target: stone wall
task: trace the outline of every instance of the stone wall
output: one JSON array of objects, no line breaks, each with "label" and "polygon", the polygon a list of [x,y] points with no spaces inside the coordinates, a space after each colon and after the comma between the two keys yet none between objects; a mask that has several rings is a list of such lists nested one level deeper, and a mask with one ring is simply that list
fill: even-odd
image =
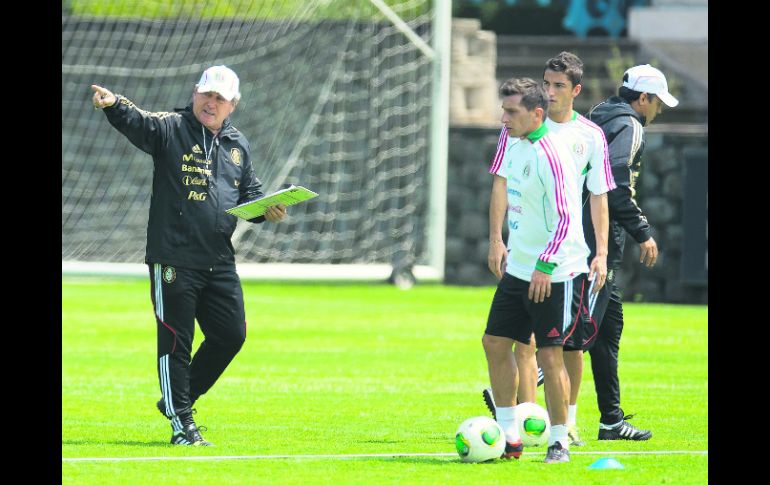
[{"label": "stone wall", "polygon": [[[660,251],[658,263],[651,270],[638,263],[639,253],[638,245],[628,237],[623,268],[618,274],[618,282],[624,290],[624,299],[631,301],[675,302],[684,303],[708,303],[707,282],[684,282],[681,273],[683,246],[683,178],[686,154],[694,149],[707,150],[708,140],[706,127],[686,130],[678,129],[672,125],[647,128],[646,143],[641,172],[637,185],[637,201],[647,216]],[[488,208],[492,179],[488,169],[497,144],[499,129],[455,125],[450,128],[449,153],[445,282],[449,284],[468,285],[494,285],[497,281],[488,270],[486,262],[488,246]],[[704,160],[701,170],[707,170],[707,164]]]},{"label": "stone wall", "polygon": [[492,32],[481,30],[479,19],[452,19],[452,41],[450,69],[450,95],[449,114],[451,123],[488,125],[489,121],[495,119],[499,103],[498,96],[498,84],[496,78],[496,35]]}]

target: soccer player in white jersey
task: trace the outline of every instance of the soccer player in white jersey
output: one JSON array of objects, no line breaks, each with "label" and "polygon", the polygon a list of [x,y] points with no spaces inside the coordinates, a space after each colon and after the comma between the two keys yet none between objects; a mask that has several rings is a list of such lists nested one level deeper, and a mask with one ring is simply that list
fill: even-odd
[{"label": "soccer player in white jersey", "polygon": [[[506,434],[505,458],[519,457],[523,449],[514,416],[518,379],[517,364],[534,365],[535,353],[530,344],[533,333],[538,351],[538,360],[543,371],[550,419],[552,424],[545,463],[569,462],[567,422],[569,393],[569,383],[564,366],[562,346],[575,327],[574,321],[580,315],[572,292],[585,292],[589,250],[583,235],[581,197],[576,164],[567,145],[543,123],[548,112],[548,95],[540,84],[528,78],[507,80],[500,88],[503,112],[502,119],[509,136],[520,140],[510,144],[494,169],[493,184],[489,210],[490,246],[488,256],[488,267],[500,280],[492,302],[482,343],[485,351],[493,394],[497,403],[496,418]],[[506,218],[509,231],[508,246],[503,243],[502,226]]]},{"label": "soccer player in white jersey", "polygon": [[[607,146],[603,130],[573,110],[573,101],[582,89],[583,62],[575,55],[568,52],[562,52],[546,62],[543,78],[543,86],[549,97],[548,115],[545,124],[551,132],[559,134],[568,144],[578,168],[578,185],[588,196],[597,250],[595,257],[591,260],[589,274],[590,294],[596,294],[604,285],[607,274],[607,247],[609,219],[607,199],[607,192],[616,187],[609,162]],[[581,307],[582,314],[579,323],[564,345],[565,368],[570,380],[570,395],[568,419],[568,434],[573,446],[582,446],[577,425],[577,403],[583,372],[583,351],[588,350],[596,339],[598,327],[588,311],[586,299],[574,303]],[[537,366],[526,367],[519,364],[518,402],[535,402],[538,379]],[[509,136],[505,125],[501,131],[498,148],[492,163],[491,172],[502,158],[508,144],[517,143],[518,139]],[[495,415],[493,396],[487,388],[484,392],[485,402]]]}]

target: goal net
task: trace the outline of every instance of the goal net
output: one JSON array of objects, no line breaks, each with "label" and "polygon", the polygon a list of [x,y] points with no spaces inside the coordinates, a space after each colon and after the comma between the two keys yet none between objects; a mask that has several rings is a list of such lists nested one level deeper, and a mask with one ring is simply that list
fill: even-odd
[{"label": "goal net", "polygon": [[291,277],[287,268],[306,278],[353,274],[352,269],[379,278],[393,267],[420,267],[427,278],[444,275],[432,262],[444,259],[432,254],[431,235],[430,179],[432,86],[434,70],[430,49],[434,14],[430,0],[370,0],[138,1],[73,0],[62,3],[62,260],[64,273],[88,269],[118,273],[127,268],[147,274],[143,264],[153,171],[151,157],[135,148],[92,107],[90,84],[98,84],[125,96],[147,111],[169,111],[188,104],[201,71],[214,64],[226,64],[240,76],[242,98],[231,120],[250,142],[254,169],[266,193],[290,183],[303,185],[320,194],[318,198],[289,208],[289,217],[280,224],[251,224],[240,220],[233,237],[239,271],[269,277]]}]

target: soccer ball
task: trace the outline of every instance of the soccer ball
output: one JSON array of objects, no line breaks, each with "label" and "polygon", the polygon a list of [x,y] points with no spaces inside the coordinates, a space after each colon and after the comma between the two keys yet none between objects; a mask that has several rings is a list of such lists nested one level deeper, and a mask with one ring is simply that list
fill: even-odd
[{"label": "soccer ball", "polygon": [[505,437],[502,429],[497,422],[490,418],[483,416],[469,418],[459,426],[455,438],[456,449],[460,457],[461,461],[475,463],[500,458],[504,452],[505,448]]},{"label": "soccer ball", "polygon": [[542,407],[535,403],[529,402],[519,404],[516,408],[516,415],[519,432],[524,447],[539,446],[547,443],[550,433],[550,420],[547,411]]}]

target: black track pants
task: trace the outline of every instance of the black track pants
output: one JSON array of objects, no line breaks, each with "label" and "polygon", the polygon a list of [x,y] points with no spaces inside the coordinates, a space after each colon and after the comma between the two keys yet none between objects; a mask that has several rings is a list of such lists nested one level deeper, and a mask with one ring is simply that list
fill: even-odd
[{"label": "black track pants", "polygon": [[[600,321],[599,330],[595,343],[590,349],[591,363],[598,405],[601,415],[600,419],[601,423],[609,425],[617,423],[623,419],[623,414],[620,408],[620,387],[618,373],[618,366],[619,344],[624,324],[622,302],[619,288],[608,277],[606,288],[608,295],[605,296],[606,306],[603,316],[595,311],[591,316]],[[602,307],[601,302],[597,302],[597,307]]]},{"label": "black track pants", "polygon": [[[241,348],[245,340],[246,327],[242,288],[234,267],[222,270],[196,270],[149,263],[151,294],[157,325],[157,339],[158,373],[162,395],[166,403],[166,414],[171,416],[189,414],[193,402],[210,389]],[[204,336],[204,340],[191,360],[196,318]]]}]

